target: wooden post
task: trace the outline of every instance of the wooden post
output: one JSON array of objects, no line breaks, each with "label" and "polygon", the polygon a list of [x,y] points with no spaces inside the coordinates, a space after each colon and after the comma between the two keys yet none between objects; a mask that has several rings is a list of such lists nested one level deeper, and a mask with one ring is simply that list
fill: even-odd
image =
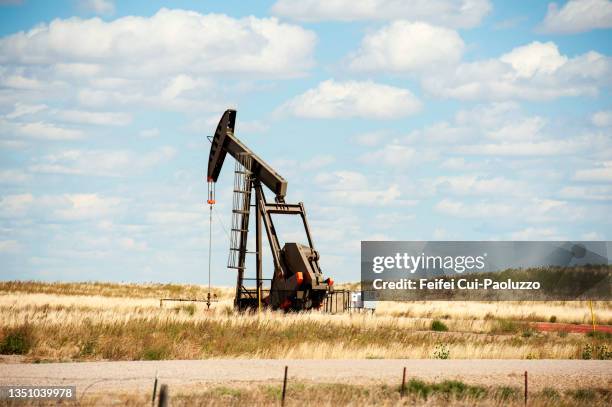
[{"label": "wooden post", "polygon": [[159,398],[158,403],[158,407],[168,407],[168,387],[165,383],[160,386]]},{"label": "wooden post", "polygon": [[592,320],[592,327],[594,333],[596,329],[595,326],[595,317],[593,307],[592,300],[589,300],[589,304]]},{"label": "wooden post", "polygon": [[284,406],[285,404],[286,389],[287,381],[288,366],[285,366],[284,372],[284,376],[282,392],[281,406]]},{"label": "wooden post", "polygon": [[153,393],[152,395],[151,406],[153,407],[154,405],[155,400],[156,396],[158,381],[158,372],[156,372],[154,383]]},{"label": "wooden post", "polygon": [[403,368],[402,382],[400,392],[400,397],[403,397],[405,392],[406,373],[406,367]]},{"label": "wooden post", "polygon": [[527,406],[528,400],[528,373],[526,370],[524,373],[524,402],[525,406]]}]

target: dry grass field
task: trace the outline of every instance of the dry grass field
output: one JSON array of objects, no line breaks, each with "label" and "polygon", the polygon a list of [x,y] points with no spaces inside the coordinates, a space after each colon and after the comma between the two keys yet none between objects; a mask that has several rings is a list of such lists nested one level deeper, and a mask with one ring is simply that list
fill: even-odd
[{"label": "dry grass field", "polygon": [[[379,385],[363,385],[328,383],[297,383],[288,388],[285,406],[337,406],[341,405],[360,406],[439,406],[443,405],[464,406],[525,406],[521,388],[509,386],[475,386],[452,380],[430,383],[415,379],[408,381],[403,396],[400,392],[399,386]],[[282,391],[280,386],[261,384],[243,384],[236,386],[210,386],[199,391],[174,394],[169,397],[173,406],[214,406],[279,405]],[[536,407],[581,406],[609,406],[612,399],[609,391],[602,389],[587,389],[558,391],[553,388],[546,388],[531,395],[528,405]],[[150,402],[148,395],[135,396],[131,394],[114,396],[117,404],[132,406],[141,406]],[[102,404],[109,399],[101,395],[93,395],[84,400],[83,406]]]},{"label": "dry grass field", "polygon": [[[305,358],[370,359],[401,358],[476,359],[480,358],[515,359],[606,359],[611,357],[612,341],[609,334],[592,335],[535,331],[529,324],[533,322],[591,323],[591,316],[587,302],[380,302],[374,314],[360,313],[333,315],[316,312],[293,314],[270,312],[239,314],[232,309],[232,289],[216,288],[215,293],[219,299],[208,311],[203,303],[165,303],[161,308],[159,299],[165,297],[205,298],[206,287],[190,285],[75,283],[0,282],[0,353],[21,355],[23,361],[39,362],[50,361],[138,360],[223,358]],[[612,303],[594,302],[598,324],[612,324]]]}]

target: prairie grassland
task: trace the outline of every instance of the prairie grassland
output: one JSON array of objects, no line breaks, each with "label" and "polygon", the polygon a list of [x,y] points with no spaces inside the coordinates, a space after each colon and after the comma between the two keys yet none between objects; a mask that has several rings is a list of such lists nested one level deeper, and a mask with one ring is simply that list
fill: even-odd
[{"label": "prairie grassland", "polygon": [[[406,385],[403,397],[400,391],[400,386],[391,386],[383,384],[363,385],[332,383],[291,383],[287,389],[285,406],[335,406],[342,405],[359,406],[366,405],[389,406],[438,406],[442,405],[465,406],[524,406],[522,389],[518,387],[498,386],[481,386],[469,385],[459,381],[445,381],[437,383],[430,383],[417,380],[409,380]],[[249,383],[238,384],[229,387],[216,385],[190,392],[173,394],[170,387],[169,400],[173,406],[213,406],[278,405],[281,399],[282,389],[280,385]],[[608,406],[612,400],[612,394],[609,389],[597,388],[581,388],[563,391],[559,391],[552,388],[546,388],[530,394],[529,405],[534,407],[573,406]],[[138,406],[150,403],[150,395],[140,395],[127,394],[113,396],[118,405]],[[81,402],[82,406],[97,405],[108,400],[108,395],[92,394]]]},{"label": "prairie grassland", "polygon": [[[76,284],[16,283],[0,283],[0,353],[17,353],[32,361],[185,359],[212,358],[492,358],[534,358],[541,359],[608,358],[612,343],[609,335],[590,337],[580,334],[537,333],[527,323],[535,321],[548,321],[554,316],[558,322],[589,323],[591,318],[587,302],[518,303],[440,302],[380,303],[375,314],[361,313],[331,315],[318,312],[287,314],[267,311],[259,313],[235,313],[231,306],[231,289],[217,289],[219,300],[210,311],[201,303],[166,303],[160,309],[159,298],[167,295],[200,298],[204,297],[205,287],[188,285],[184,292],[166,285]],[[612,319],[612,305],[608,302],[598,302],[594,304],[599,323],[609,324]],[[439,320],[438,324],[440,333],[432,331],[433,320]]]}]

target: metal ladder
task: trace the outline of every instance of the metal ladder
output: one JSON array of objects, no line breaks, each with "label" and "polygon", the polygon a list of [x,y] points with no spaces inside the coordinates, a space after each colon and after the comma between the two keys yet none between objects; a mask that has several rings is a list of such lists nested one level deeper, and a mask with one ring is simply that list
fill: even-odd
[{"label": "metal ladder", "polygon": [[240,252],[246,253],[247,247],[249,219],[251,203],[252,179],[252,173],[250,170],[252,162],[252,158],[250,154],[243,153],[238,156],[235,166],[235,171],[233,195],[232,224],[230,238],[230,249],[228,261],[228,268],[232,268],[241,271],[245,269],[244,259],[242,264],[240,264]]}]

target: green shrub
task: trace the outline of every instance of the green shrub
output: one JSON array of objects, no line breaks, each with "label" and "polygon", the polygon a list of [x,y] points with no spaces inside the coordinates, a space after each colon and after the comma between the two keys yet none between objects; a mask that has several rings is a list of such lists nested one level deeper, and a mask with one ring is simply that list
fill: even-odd
[{"label": "green shrub", "polygon": [[549,319],[549,322],[554,323],[557,321],[557,317],[553,315],[553,317],[552,315]]},{"label": "green shrub", "polygon": [[593,349],[591,345],[590,344],[586,344],[583,349],[582,351],[581,358],[585,360],[589,360],[592,359],[593,355]]},{"label": "green shrub", "polygon": [[608,350],[607,344],[603,344],[595,347],[595,354],[597,355],[597,359],[602,360],[608,360],[612,359],[612,351]]},{"label": "green shrub", "polygon": [[141,357],[142,360],[161,360],[166,359],[169,353],[168,349],[164,347],[152,347],[144,350],[143,351]]},{"label": "green shrub", "polygon": [[426,399],[430,396],[434,396],[438,394],[444,395],[446,399],[461,399],[466,397],[479,398],[486,396],[487,391],[484,387],[468,385],[460,381],[454,380],[446,380],[439,383],[427,383],[416,379],[412,379],[407,383],[406,392],[421,398]]},{"label": "green shrub", "polygon": [[574,398],[574,399],[581,402],[585,402],[594,400],[596,397],[596,392],[592,389],[578,389],[567,392]]},{"label": "green shrub", "polygon": [[446,324],[445,325],[442,321],[435,319],[437,320],[432,321],[431,328],[431,330],[435,331],[442,332],[448,331],[448,328]]},{"label": "green shrub", "polygon": [[556,389],[549,387],[545,387],[541,392],[541,396],[546,399],[550,401],[556,401],[560,399],[560,395]]},{"label": "green shrub", "polygon": [[416,379],[411,379],[407,385],[407,389],[408,393],[410,393],[422,398],[426,399],[430,395],[433,390],[431,386],[424,382]]},{"label": "green shrub", "polygon": [[32,347],[34,342],[33,332],[31,327],[28,324],[9,329],[5,334],[4,337],[0,343],[0,354],[10,354],[23,355],[27,354]]},{"label": "green shrub", "polygon": [[609,332],[594,331],[590,331],[585,335],[587,336],[596,339],[607,340],[612,339],[612,334],[608,333]]},{"label": "green shrub", "polygon": [[527,328],[523,330],[522,335],[523,338],[527,338],[532,337],[535,333],[535,331],[531,328]]},{"label": "green shrub", "polygon": [[436,345],[433,356],[436,359],[443,359],[445,360],[450,358],[450,351],[447,345],[442,343],[440,343]]},{"label": "green shrub", "polygon": [[491,330],[492,333],[518,333],[524,325],[511,320],[502,319],[498,319],[495,324]]},{"label": "green shrub", "polygon": [[497,390],[495,395],[497,399],[505,401],[518,399],[520,392],[518,388],[514,387],[504,386],[500,386]]}]

